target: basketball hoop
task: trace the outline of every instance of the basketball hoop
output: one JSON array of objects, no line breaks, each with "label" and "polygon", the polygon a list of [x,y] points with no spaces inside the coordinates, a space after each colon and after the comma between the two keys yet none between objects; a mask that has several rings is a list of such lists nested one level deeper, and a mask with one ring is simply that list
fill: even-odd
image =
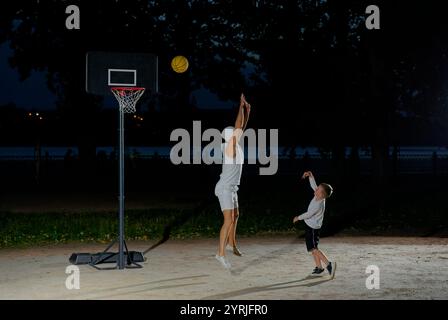
[{"label": "basketball hoop", "polygon": [[[110,96],[111,91],[119,103],[118,114],[118,143],[119,147],[118,166],[118,230],[118,236],[103,252],[95,254],[85,253],[73,253],[69,260],[72,264],[87,264],[99,270],[134,268],[139,268],[143,266],[137,263],[146,261],[143,253],[128,250],[125,239],[125,142],[124,135],[125,113],[136,113],[136,104],[148,88],[151,93],[158,93],[158,57],[152,54],[142,53],[131,53],[101,52],[88,52],[86,56],[86,92],[102,96]],[[116,263],[115,268],[101,268],[96,266],[103,263]],[[108,252],[114,245],[118,243],[118,252]]]},{"label": "basketball hoop", "polygon": [[136,104],[146,89],[142,87],[112,87],[111,90],[114,95],[119,103],[120,110],[124,113],[136,113]]}]

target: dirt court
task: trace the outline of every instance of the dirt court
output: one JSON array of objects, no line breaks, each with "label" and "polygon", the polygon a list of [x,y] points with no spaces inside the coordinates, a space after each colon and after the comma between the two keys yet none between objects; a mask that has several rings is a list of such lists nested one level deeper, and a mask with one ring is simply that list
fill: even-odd
[{"label": "dirt court", "polygon": [[[214,258],[217,243],[217,239],[189,240],[170,240],[149,252],[143,269],[100,271],[88,266],[80,266],[80,289],[67,290],[65,283],[68,276],[65,272],[71,252],[99,252],[106,247],[102,244],[69,244],[22,249],[0,249],[0,299],[204,299],[365,299],[448,299],[448,238],[341,237],[322,238],[320,246],[330,257],[337,261],[336,277],[331,281],[327,276],[316,278],[308,277],[313,266],[312,258],[306,252],[302,238],[283,237],[240,238],[240,248],[246,254],[242,257],[228,255],[233,267],[231,271],[224,270]],[[380,273],[380,289],[366,289],[366,268],[370,265],[378,266]],[[156,242],[128,242],[130,250],[143,251]]]}]

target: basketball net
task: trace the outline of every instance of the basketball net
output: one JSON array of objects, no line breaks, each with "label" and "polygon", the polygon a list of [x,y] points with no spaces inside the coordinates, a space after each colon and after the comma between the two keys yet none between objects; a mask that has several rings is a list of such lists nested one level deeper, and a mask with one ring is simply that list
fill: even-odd
[{"label": "basketball net", "polygon": [[145,91],[145,88],[139,87],[112,87],[111,90],[114,95],[119,103],[120,111],[124,113],[136,113],[136,104]]}]

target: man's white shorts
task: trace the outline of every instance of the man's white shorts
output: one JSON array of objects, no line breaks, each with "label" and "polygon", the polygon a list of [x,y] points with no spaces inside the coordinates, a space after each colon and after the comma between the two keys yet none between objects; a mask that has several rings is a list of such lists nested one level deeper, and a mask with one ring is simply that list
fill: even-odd
[{"label": "man's white shorts", "polygon": [[218,198],[220,205],[222,211],[227,210],[238,208],[238,197],[237,193],[238,189],[238,186],[229,186],[225,187],[218,185],[217,185],[215,189],[215,194]]}]

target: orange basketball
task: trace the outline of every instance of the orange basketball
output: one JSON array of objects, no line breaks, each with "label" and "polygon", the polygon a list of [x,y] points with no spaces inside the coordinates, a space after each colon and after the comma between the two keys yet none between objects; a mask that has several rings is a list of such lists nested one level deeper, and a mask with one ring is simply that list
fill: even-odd
[{"label": "orange basketball", "polygon": [[172,69],[177,73],[181,73],[185,72],[188,68],[189,67],[189,63],[186,57],[182,56],[177,56],[172,59],[171,64]]}]

